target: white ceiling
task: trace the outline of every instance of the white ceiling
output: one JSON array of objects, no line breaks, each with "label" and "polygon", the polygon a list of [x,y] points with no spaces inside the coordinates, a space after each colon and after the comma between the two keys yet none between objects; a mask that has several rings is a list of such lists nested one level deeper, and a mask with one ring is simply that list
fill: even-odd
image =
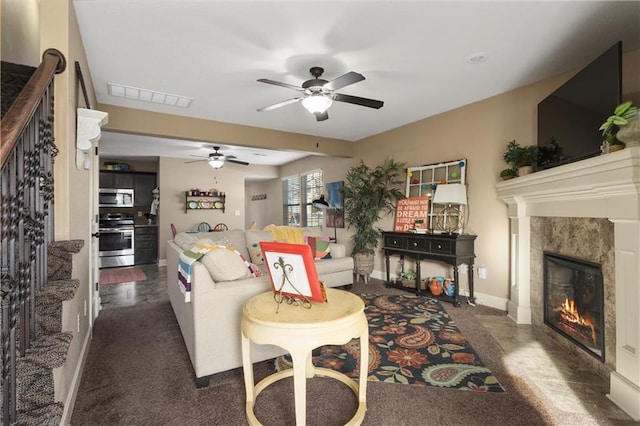
[{"label": "white ceiling", "polygon": [[[620,39],[625,51],[640,48],[640,2],[584,1],[554,2],[319,1],[115,0],[73,0],[96,94],[100,103],[292,132],[354,141],[564,72],[583,67]],[[385,105],[378,110],[337,102],[329,109],[329,119],[320,123],[298,103],[261,113],[256,109],[298,96],[296,91],[255,81],[261,77],[298,86],[311,77],[308,70],[315,65],[325,68],[324,79],[331,80],[351,70],[363,74],[366,80],[341,89],[339,93],[383,100]],[[188,109],[114,97],[108,94],[108,82],[194,98]],[[101,144],[102,155],[168,155],[149,151],[151,146],[166,149],[166,143],[150,144],[148,140],[105,132]],[[258,163],[257,156],[226,144],[222,149],[244,161]],[[203,143],[184,143],[186,150],[171,149],[171,156],[186,158]],[[256,152],[269,155],[260,164],[282,164],[296,158],[275,156],[273,151]],[[483,62],[469,63],[468,57],[481,53],[487,56]]]}]

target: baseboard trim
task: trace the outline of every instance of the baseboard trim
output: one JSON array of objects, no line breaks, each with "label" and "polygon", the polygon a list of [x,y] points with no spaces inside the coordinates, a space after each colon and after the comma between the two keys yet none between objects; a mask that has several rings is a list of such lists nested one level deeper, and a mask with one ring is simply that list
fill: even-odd
[{"label": "baseboard trim", "polygon": [[159,259],[158,262],[158,266],[167,266],[167,259]]},{"label": "baseboard trim", "polygon": [[75,369],[71,385],[71,389],[64,404],[64,408],[60,425],[70,425],[70,422],[75,404],[76,399],[82,375],[88,356],[88,349],[92,334],[92,327],[87,334],[83,343],[80,355],[80,361]]},{"label": "baseboard trim", "polygon": [[[504,298],[481,293],[474,291],[474,296],[476,300],[476,305],[482,305],[497,309],[503,311],[508,311],[508,306],[509,300]],[[374,270],[371,275],[371,277],[385,281],[386,279],[386,272]],[[464,287],[461,291],[461,295],[468,296],[468,290]],[[390,274],[390,278],[394,279],[398,277],[394,274]]]}]

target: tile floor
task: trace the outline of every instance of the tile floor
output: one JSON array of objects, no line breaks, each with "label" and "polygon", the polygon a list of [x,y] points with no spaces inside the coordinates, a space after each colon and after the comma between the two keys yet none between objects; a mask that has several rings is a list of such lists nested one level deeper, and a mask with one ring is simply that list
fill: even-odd
[{"label": "tile floor", "polygon": [[[619,420],[627,424],[631,419],[606,397],[608,390],[608,381],[600,378],[576,363],[575,358],[570,356],[558,345],[542,334],[534,332],[530,326],[516,324],[506,316],[486,315],[478,315],[478,319],[499,343],[507,354],[505,362],[517,365],[518,370],[525,373],[554,406],[553,410],[558,413],[581,414],[597,413],[614,421]],[[167,299],[166,284],[166,268],[155,265],[141,265],[147,277],[147,281],[105,285],[100,286],[100,292],[103,309],[111,309],[143,303],[148,303]]]}]

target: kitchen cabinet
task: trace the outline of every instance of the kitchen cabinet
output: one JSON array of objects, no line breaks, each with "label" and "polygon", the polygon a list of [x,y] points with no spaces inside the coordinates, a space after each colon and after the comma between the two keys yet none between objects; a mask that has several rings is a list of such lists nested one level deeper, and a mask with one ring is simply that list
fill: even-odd
[{"label": "kitchen cabinet", "polygon": [[100,188],[130,189],[134,189],[134,207],[150,207],[153,200],[153,195],[152,190],[157,187],[157,173],[140,172],[104,171],[101,171],[99,177],[99,184]]},{"label": "kitchen cabinet", "polygon": [[157,187],[156,174],[154,173],[139,173],[134,175],[133,183],[134,195],[134,206],[150,207],[153,200],[153,195],[152,190]]},{"label": "kitchen cabinet", "polygon": [[136,265],[143,264],[157,263],[158,241],[158,226],[136,226],[134,234],[134,256]]},{"label": "kitchen cabinet", "polygon": [[105,171],[101,171],[99,177],[99,184],[100,188],[133,189],[133,176],[131,173],[115,172]]}]

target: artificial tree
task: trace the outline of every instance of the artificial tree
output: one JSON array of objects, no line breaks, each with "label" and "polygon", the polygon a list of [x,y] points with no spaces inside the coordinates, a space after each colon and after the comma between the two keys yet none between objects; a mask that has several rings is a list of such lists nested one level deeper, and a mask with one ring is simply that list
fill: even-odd
[{"label": "artificial tree", "polygon": [[396,207],[396,201],[404,195],[401,189],[405,181],[404,171],[405,163],[398,162],[391,158],[387,158],[380,164],[372,169],[361,160],[359,164],[348,170],[345,179],[345,183],[341,191],[344,205],[345,219],[349,227],[353,226],[356,230],[351,239],[353,243],[352,256],[354,257],[355,273],[364,276],[366,282],[373,269],[374,249],[378,247],[382,231],[376,224],[381,219],[383,215],[393,213]]}]

